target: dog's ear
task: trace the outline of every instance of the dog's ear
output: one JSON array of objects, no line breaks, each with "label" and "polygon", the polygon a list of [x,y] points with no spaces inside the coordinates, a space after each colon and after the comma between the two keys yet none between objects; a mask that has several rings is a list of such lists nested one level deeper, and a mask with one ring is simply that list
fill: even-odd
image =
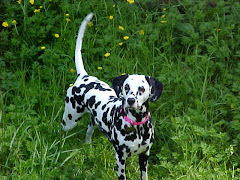
[{"label": "dog's ear", "polygon": [[129,75],[127,74],[123,75],[122,75],[114,78],[112,81],[113,88],[119,98],[120,92],[121,94],[123,84],[126,79]]},{"label": "dog's ear", "polygon": [[153,103],[154,102],[160,97],[162,93],[163,87],[162,83],[157,80],[154,78],[150,76],[146,76],[146,79],[150,86],[151,91],[150,94],[150,99]]}]

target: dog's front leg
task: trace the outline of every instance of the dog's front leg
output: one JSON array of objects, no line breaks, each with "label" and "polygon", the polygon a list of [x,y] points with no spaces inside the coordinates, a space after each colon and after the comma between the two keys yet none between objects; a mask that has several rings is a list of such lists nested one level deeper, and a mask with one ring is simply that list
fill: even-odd
[{"label": "dog's front leg", "polygon": [[119,180],[125,180],[126,178],[125,171],[126,163],[126,159],[123,158],[120,154],[116,153],[116,167],[117,175]]},{"label": "dog's front leg", "polygon": [[147,172],[148,158],[149,155],[145,154],[147,153],[143,153],[139,155],[139,163],[141,174],[141,180],[147,180],[148,178]]}]

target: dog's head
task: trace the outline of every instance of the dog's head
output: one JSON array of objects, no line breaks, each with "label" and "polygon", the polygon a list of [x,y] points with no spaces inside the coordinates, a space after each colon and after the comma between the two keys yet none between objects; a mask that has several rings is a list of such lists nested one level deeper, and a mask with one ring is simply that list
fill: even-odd
[{"label": "dog's head", "polygon": [[123,97],[124,99],[124,108],[129,108],[137,110],[140,110],[143,104],[150,99],[153,103],[154,102],[161,96],[163,87],[162,83],[161,83],[153,77],[141,75],[129,75],[125,75],[119,76],[113,79],[113,88],[115,91],[118,97]]}]

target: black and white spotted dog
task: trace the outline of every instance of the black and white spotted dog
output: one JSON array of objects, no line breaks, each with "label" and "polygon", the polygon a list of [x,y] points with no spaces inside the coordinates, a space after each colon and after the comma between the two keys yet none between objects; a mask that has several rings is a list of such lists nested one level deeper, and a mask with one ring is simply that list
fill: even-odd
[{"label": "black and white spotted dog", "polygon": [[82,40],[87,24],[91,19],[93,15],[91,12],[83,21],[80,27],[78,34],[75,53],[75,60],[78,77],[74,85],[67,90],[67,94],[65,100],[65,109],[62,122],[63,130],[67,131],[70,130],[76,126],[78,121],[82,118],[83,114],[87,112],[92,115],[92,120],[88,127],[86,135],[86,143],[90,143],[95,128],[98,127],[107,137],[113,145],[116,154],[117,174],[119,179],[126,179],[125,174],[125,166],[127,158],[133,155],[139,155],[139,162],[141,174],[141,179],[147,179],[147,167],[149,154],[154,138],[154,129],[150,119],[150,114],[148,111],[148,100],[156,101],[162,93],[162,84],[152,77],[141,75],[123,75],[113,79],[113,89],[104,82],[99,80],[95,77],[87,75],[83,65],[81,52]]}]

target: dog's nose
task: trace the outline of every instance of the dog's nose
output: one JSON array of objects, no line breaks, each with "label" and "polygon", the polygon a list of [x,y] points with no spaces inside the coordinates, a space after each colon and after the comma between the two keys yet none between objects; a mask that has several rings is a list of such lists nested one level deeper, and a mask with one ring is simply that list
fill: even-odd
[{"label": "dog's nose", "polygon": [[134,104],[135,103],[135,99],[133,98],[128,98],[127,101],[130,106]]}]

